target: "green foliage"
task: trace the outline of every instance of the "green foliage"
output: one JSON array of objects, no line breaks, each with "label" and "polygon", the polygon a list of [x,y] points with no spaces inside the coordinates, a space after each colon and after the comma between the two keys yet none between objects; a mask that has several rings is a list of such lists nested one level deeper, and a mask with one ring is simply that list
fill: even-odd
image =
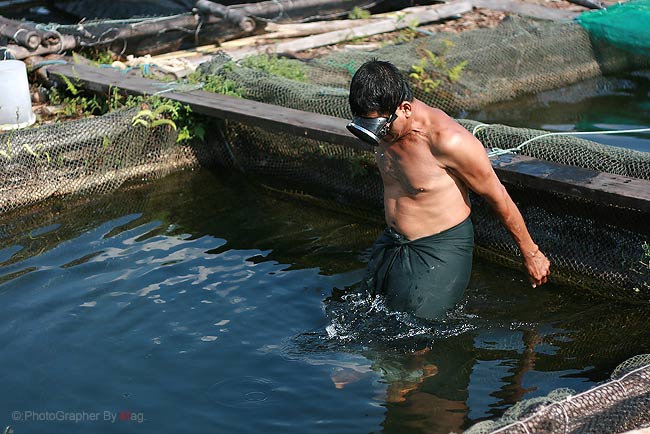
[{"label": "green foliage", "polygon": [[191,108],[176,101],[166,99],[159,96],[150,97],[134,96],[129,96],[123,104],[127,107],[137,107],[141,109],[134,117],[132,121],[134,126],[141,125],[149,128],[153,128],[158,126],[167,125],[178,132],[177,141],[178,143],[188,142],[195,139],[202,140],[205,138],[205,125],[201,118],[193,114]]},{"label": "green foliage", "polygon": [[60,106],[60,111],[57,115],[57,118],[74,118],[83,117],[94,114],[102,114],[102,103],[100,98],[96,95],[85,95],[68,80],[66,79],[67,88],[63,91],[56,88],[51,88],[49,92],[49,99],[52,104]]},{"label": "green foliage", "polygon": [[356,5],[348,15],[348,19],[354,20],[359,19],[366,19],[370,17],[371,13],[367,10],[361,8],[357,6]]},{"label": "green foliage", "polygon": [[465,60],[452,67],[447,70],[447,76],[450,82],[454,83],[458,81],[460,78],[464,69],[467,65],[468,61]]},{"label": "green foliage", "polygon": [[261,55],[251,56],[241,61],[241,65],[248,68],[260,70],[269,74],[297,81],[304,82],[308,82],[308,76],[306,68],[303,64],[298,61],[293,61],[289,59],[279,57],[275,54],[271,55],[267,54],[259,54]]},{"label": "green foliage", "polygon": [[206,75],[202,75],[200,72],[196,71],[187,77],[188,82],[192,84],[201,83],[203,84],[203,90],[219,94],[222,94],[236,97],[243,98],[245,90],[237,84],[234,80],[228,79],[216,74]]},{"label": "green foliage", "polygon": [[66,86],[66,90],[74,96],[77,96],[80,92],[80,91],[72,82],[68,77],[62,74],[58,74],[59,76],[64,82]]},{"label": "green foliage", "polygon": [[[90,60],[93,65],[110,65],[116,59],[116,54],[109,50],[104,49],[96,47],[88,47],[84,49],[83,48],[82,53],[83,57]],[[77,54],[73,52],[73,59],[75,63],[81,63]]]},{"label": "green foliage", "polygon": [[422,56],[416,64],[411,65],[409,76],[415,88],[419,89],[426,93],[431,93],[441,85],[445,80],[452,84],[457,82],[461,77],[463,72],[468,64],[468,61],[463,61],[453,66],[449,66],[445,58],[446,53],[454,44],[448,40],[444,40],[444,46],[439,55],[425,48]]},{"label": "green foliage", "polygon": [[163,125],[169,125],[173,130],[177,129],[176,123],[171,119],[164,117],[166,115],[174,115],[177,117],[178,114],[176,108],[172,105],[164,104],[153,110],[144,108],[137,113],[132,119],[132,126],[141,125],[147,128],[154,128]]},{"label": "green foliage", "polygon": [[[61,74],[61,79],[66,86],[61,88],[50,88],[49,97],[51,103],[61,107],[54,119],[59,120],[70,118],[76,118],[94,115],[101,115],[125,107],[137,107],[142,109],[134,119],[134,125],[145,125],[150,128],[166,125],[170,128],[177,130],[178,134],[177,142],[186,142],[196,138],[202,140],[205,136],[205,127],[200,118],[192,114],[189,106],[157,96],[152,97],[132,96],[125,97],[119,88],[110,86],[106,94],[97,94],[86,91]],[[0,150],[0,156],[6,158],[12,154]],[[38,154],[37,149],[33,151]]]},{"label": "green foliage", "polygon": [[417,28],[419,24],[416,20],[412,20],[414,21],[409,22],[407,26],[400,31],[396,39],[395,43],[405,43],[413,41],[418,35]]}]

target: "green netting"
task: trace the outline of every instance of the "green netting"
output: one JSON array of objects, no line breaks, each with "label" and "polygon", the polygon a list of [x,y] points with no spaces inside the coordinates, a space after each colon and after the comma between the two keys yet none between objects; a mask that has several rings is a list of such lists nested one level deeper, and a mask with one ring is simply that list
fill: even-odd
[{"label": "green netting", "polygon": [[[246,66],[246,60],[238,63],[226,62],[222,56],[210,64],[201,65],[200,71],[233,80],[241,90],[246,98],[346,118],[350,116],[347,100],[347,92],[352,75],[362,63],[374,57],[391,61],[408,77],[414,70],[413,66],[422,66],[424,72],[419,79],[411,78],[411,85],[417,98],[455,115],[518,96],[553,89],[605,74],[630,69],[650,68],[650,59],[623,51],[608,45],[594,47],[587,31],[575,22],[550,22],[513,16],[504,19],[498,27],[473,30],[459,33],[443,32],[430,36],[418,37],[407,42],[386,45],[370,52],[348,51],[335,51],[321,58],[307,61],[285,59],[285,69],[302,70],[303,81],[291,80],[259,69]],[[426,79],[432,79],[437,86],[425,85]]]},{"label": "green netting", "polygon": [[613,5],[606,9],[586,12],[578,16],[577,20],[595,39],[603,40],[636,54],[650,56],[650,0],[632,0],[627,2]]},{"label": "green netting", "polygon": [[[199,72],[230,81],[240,94],[249,99],[349,119],[348,88],[352,75],[361,64],[371,58],[387,59],[396,64],[409,79],[416,98],[458,117],[466,111],[480,108],[492,103],[510,99],[523,94],[541,92],[621,70],[650,68],[650,58],[633,55],[609,45],[593,46],[588,33],[578,23],[541,21],[513,16],[505,20],[496,28],[479,29],[460,33],[441,33],[433,36],[419,37],[407,42],[387,45],[371,52],[334,51],[325,57],[308,61],[283,58],[281,68],[264,68],[265,62],[244,60],[235,64],[224,54],[201,66]],[[522,150],[523,154],[540,159],[638,178],[650,179],[650,157],[648,153],[631,151],[564,136],[534,140]],[[535,136],[547,132],[530,130],[517,132],[505,126],[492,126],[480,130],[478,136],[487,147],[506,149],[516,147]],[[437,86],[425,85],[425,77],[431,79]],[[409,75],[421,67],[418,79]]]}]

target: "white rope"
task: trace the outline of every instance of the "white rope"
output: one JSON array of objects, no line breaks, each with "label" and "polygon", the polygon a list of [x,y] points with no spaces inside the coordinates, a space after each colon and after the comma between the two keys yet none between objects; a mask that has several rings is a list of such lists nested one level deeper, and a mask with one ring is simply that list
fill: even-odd
[{"label": "white rope", "polygon": [[[519,145],[515,147],[506,149],[497,148],[493,148],[488,153],[488,157],[493,157],[511,153],[519,152],[525,146],[534,141],[545,137],[563,135],[583,135],[606,134],[618,134],[637,133],[650,132],[650,128],[642,128],[638,129],[618,130],[591,131],[581,132],[555,132],[542,134],[529,139],[523,142]],[[479,124],[473,128],[472,133],[475,137],[480,130],[492,126],[488,124]]]}]

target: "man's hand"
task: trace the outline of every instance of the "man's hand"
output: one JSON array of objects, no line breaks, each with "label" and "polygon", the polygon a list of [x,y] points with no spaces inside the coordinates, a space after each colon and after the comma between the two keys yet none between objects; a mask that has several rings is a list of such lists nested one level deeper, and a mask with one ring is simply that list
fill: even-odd
[{"label": "man's hand", "polygon": [[524,254],[524,264],[529,275],[529,279],[531,282],[533,288],[535,288],[539,285],[546,283],[550,274],[550,262],[544,254],[538,249],[534,253]]}]

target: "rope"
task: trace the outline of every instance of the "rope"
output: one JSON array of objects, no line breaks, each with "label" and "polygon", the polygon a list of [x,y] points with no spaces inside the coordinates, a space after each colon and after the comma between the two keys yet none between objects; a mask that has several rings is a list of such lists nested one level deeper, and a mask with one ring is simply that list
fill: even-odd
[{"label": "rope", "polygon": [[[555,132],[542,134],[529,139],[515,147],[506,149],[497,148],[493,148],[488,153],[488,157],[494,157],[506,154],[519,152],[525,146],[534,141],[545,137],[563,135],[577,135],[610,134],[644,133],[650,132],[650,128],[641,128],[639,129],[617,130],[594,131],[580,132]],[[479,131],[492,126],[488,124],[479,124],[473,128],[472,133],[475,137]]]}]

